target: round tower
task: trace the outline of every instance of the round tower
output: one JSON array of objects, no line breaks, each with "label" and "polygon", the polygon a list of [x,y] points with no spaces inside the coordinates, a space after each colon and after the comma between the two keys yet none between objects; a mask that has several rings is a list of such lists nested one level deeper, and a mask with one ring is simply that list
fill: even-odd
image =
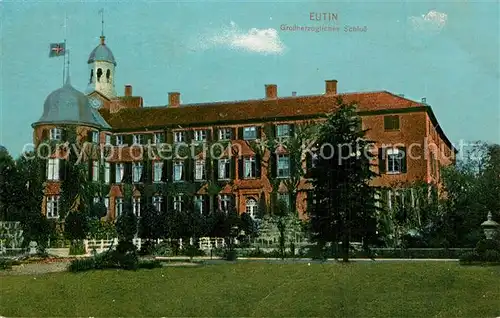
[{"label": "round tower", "polygon": [[94,91],[98,92],[110,99],[116,97],[115,84],[115,73],[116,61],[112,52],[106,44],[104,34],[100,38],[100,43],[90,54],[88,60],[88,66],[89,64],[88,73],[89,76],[88,81],[88,87],[86,92],[90,94]]}]

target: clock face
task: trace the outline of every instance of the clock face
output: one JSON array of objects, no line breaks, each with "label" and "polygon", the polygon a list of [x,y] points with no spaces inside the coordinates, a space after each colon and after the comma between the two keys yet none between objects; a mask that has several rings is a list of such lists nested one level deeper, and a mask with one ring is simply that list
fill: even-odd
[{"label": "clock face", "polygon": [[94,97],[90,99],[90,103],[93,108],[97,109],[101,107],[102,105],[102,100],[101,100],[98,98]]}]

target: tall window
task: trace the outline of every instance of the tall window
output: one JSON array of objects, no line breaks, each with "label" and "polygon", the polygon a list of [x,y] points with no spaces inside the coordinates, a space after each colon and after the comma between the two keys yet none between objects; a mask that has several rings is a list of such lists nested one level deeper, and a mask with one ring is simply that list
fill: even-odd
[{"label": "tall window", "polygon": [[105,144],[107,145],[111,145],[111,135],[109,134],[105,134]]},{"label": "tall window", "polygon": [[204,199],[202,195],[196,195],[194,199],[194,203],[195,211],[198,213],[202,214],[206,211],[203,211],[204,205]]},{"label": "tall window", "polygon": [[231,164],[230,159],[224,158],[226,159],[219,159],[218,162],[218,179],[221,180],[226,180],[230,179],[230,174]]},{"label": "tall window", "polygon": [[133,213],[138,217],[140,217],[141,211],[141,198],[139,197],[134,197],[133,200]]},{"label": "tall window", "polygon": [[182,199],[182,195],[178,195],[174,197],[174,202],[173,200],[174,205],[174,209],[178,211],[182,211],[182,205],[183,201]]},{"label": "tall window", "polygon": [[288,124],[285,124],[281,125],[277,125],[276,133],[276,137],[278,138],[282,138],[289,137],[290,133],[290,127]]},{"label": "tall window", "polygon": [[255,157],[246,157],[248,158],[244,158],[244,178],[256,178],[256,162]]},{"label": "tall window", "polygon": [[94,161],[96,160],[92,161],[92,181],[96,182],[99,181],[99,166],[98,161]]},{"label": "tall window", "polygon": [[143,135],[141,134],[134,134],[133,137],[133,144],[142,144],[143,142]]},{"label": "tall window", "polygon": [[384,129],[387,130],[398,130],[400,129],[400,125],[399,116],[397,115],[392,115],[390,116],[384,116]]},{"label": "tall window", "polygon": [[160,144],[164,142],[164,137],[163,133],[155,133],[153,137],[155,145],[156,144]]},{"label": "tall window", "polygon": [[277,177],[282,178],[286,178],[290,176],[290,168],[289,170],[290,159],[289,155],[278,155],[277,158]]},{"label": "tall window", "polygon": [[122,163],[117,163],[115,167],[115,178],[117,183],[121,183],[123,179],[124,175],[124,164]]},{"label": "tall window", "polygon": [[388,165],[387,169],[388,173],[401,173],[402,171],[402,164],[404,153],[398,149],[389,149],[387,150],[388,158]]},{"label": "tall window", "polygon": [[195,174],[194,178],[199,181],[205,179],[205,161],[203,160],[196,160],[195,165]]},{"label": "tall window", "polygon": [[123,212],[123,198],[120,197],[116,197],[115,200],[115,217],[119,217]]},{"label": "tall window", "polygon": [[173,167],[173,181],[180,181],[184,179],[184,162],[182,161],[175,161]]},{"label": "tall window", "polygon": [[140,163],[133,163],[133,182],[138,183],[136,182],[140,182],[142,174],[143,168],[143,164],[139,162]]},{"label": "tall window", "polygon": [[62,130],[59,128],[53,128],[51,129],[50,130],[50,140],[61,140],[62,136]]},{"label": "tall window", "polygon": [[231,204],[231,196],[226,194],[224,195],[218,195],[218,209],[222,211],[226,211],[226,213],[229,209]]},{"label": "tall window", "polygon": [[246,200],[246,213],[255,219],[257,216],[258,208],[257,203],[255,199],[251,198],[251,199]]},{"label": "tall window", "polygon": [[223,129],[219,129],[219,140],[230,140],[232,137],[232,130],[229,128],[221,128]]},{"label": "tall window", "polygon": [[246,140],[252,140],[257,138],[257,136],[256,127],[254,126],[250,127],[247,127],[243,128],[243,139]]},{"label": "tall window", "polygon": [[185,142],[185,132],[181,132],[183,131],[179,132],[174,132],[174,142],[177,143],[181,143]]},{"label": "tall window", "polygon": [[107,184],[111,183],[110,182],[111,169],[110,164],[109,162],[105,162],[104,165],[104,182]]},{"label": "tall window", "polygon": [[50,158],[52,159],[48,159],[47,166],[47,179],[50,180],[59,180],[59,163],[60,165],[59,159],[58,159]]},{"label": "tall window", "polygon": [[124,143],[125,140],[124,135],[116,135],[116,144],[117,146],[124,145],[125,141]]},{"label": "tall window", "polygon": [[194,139],[199,142],[206,141],[207,133],[205,130],[196,130],[194,133]]},{"label": "tall window", "polygon": [[285,203],[286,206],[289,210],[290,206],[290,197],[288,193],[278,193],[278,200],[279,200]]},{"label": "tall window", "polygon": [[59,196],[48,196],[46,202],[46,217],[49,218],[58,218],[59,216]]},{"label": "tall window", "polygon": [[163,202],[163,197],[161,196],[154,196],[153,199],[153,204],[157,210],[157,211],[161,211]]},{"label": "tall window", "polygon": [[99,132],[97,131],[92,131],[91,134],[92,143],[97,144],[99,143]]},{"label": "tall window", "polygon": [[163,162],[161,161],[155,161],[153,164],[153,182],[161,182],[162,176],[163,166]]}]

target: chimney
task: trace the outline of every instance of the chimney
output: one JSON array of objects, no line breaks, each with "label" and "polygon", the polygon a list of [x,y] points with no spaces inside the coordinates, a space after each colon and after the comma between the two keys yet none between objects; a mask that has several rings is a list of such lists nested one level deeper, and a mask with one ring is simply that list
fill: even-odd
[{"label": "chimney", "polygon": [[295,91],[293,91],[292,94],[293,97],[297,96],[297,92]]},{"label": "chimney", "polygon": [[422,103],[426,104],[426,97],[423,97],[421,100]]},{"label": "chimney", "polygon": [[180,104],[180,93],[178,92],[169,92],[168,94],[169,98],[169,102],[168,106],[171,107],[178,107]]},{"label": "chimney", "polygon": [[267,99],[276,99],[277,97],[277,85],[273,84],[267,84],[269,85],[265,85],[266,100]]},{"label": "chimney", "polygon": [[130,85],[125,85],[125,93],[124,91],[125,96],[132,96],[132,86]]},{"label": "chimney", "polygon": [[326,85],[326,90],[325,94],[328,95],[336,95],[337,93],[337,80],[327,80],[325,81]]}]

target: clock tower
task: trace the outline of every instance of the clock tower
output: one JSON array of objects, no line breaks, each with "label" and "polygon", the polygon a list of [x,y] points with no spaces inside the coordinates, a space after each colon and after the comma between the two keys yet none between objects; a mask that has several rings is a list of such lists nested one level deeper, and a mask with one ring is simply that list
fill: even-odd
[{"label": "clock tower", "polygon": [[[112,99],[116,97],[115,84],[115,73],[116,61],[111,51],[105,42],[105,37],[103,34],[100,38],[100,43],[90,54],[88,59],[89,71],[88,85],[86,93],[91,95],[95,90],[109,99]],[[98,102],[94,102],[96,107],[101,105],[97,105]]]}]

